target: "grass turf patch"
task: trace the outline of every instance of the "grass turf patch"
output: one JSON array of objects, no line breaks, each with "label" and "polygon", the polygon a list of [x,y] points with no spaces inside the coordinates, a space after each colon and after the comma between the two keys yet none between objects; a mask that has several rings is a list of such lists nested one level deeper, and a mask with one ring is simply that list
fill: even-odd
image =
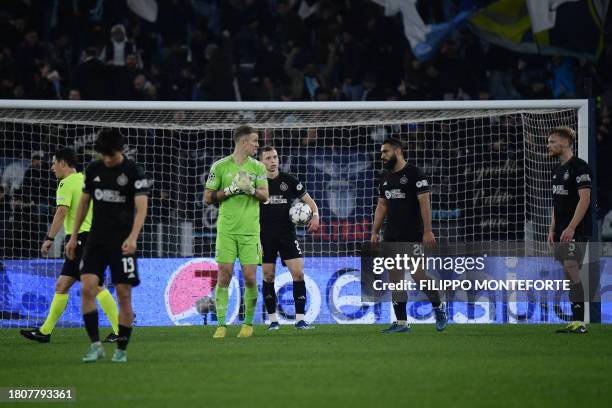
[{"label": "grass turf patch", "polygon": [[554,334],[555,325],[450,325],[445,332],[437,333],[432,325],[413,325],[409,334],[380,334],[381,325],[325,325],[309,331],[297,332],[292,326],[283,326],[280,331],[267,332],[263,326],[256,326],[254,338],[237,340],[238,326],[229,326],[227,339],[212,340],[213,327],[136,327],[128,351],[129,363],[115,364],[109,361],[115,346],[105,344],[107,358],[93,365],[79,362],[89,345],[84,329],[56,329],[49,344],[33,343],[21,337],[16,329],[0,329],[0,387],[76,387],[77,406],[97,407],[122,406],[166,407],[171,406],[318,407],[329,406],[370,407],[408,405],[417,407],[504,406],[513,407],[610,406],[612,399],[612,326],[592,325],[587,335]]}]

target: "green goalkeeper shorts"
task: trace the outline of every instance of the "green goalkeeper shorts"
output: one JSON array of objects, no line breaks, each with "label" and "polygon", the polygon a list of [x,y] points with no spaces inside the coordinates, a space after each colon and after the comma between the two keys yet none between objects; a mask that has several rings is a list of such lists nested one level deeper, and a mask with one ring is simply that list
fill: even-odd
[{"label": "green goalkeeper shorts", "polygon": [[233,264],[238,256],[241,265],[256,265],[261,264],[262,253],[259,235],[218,234],[217,233],[216,244],[215,259],[218,264],[223,263]]}]

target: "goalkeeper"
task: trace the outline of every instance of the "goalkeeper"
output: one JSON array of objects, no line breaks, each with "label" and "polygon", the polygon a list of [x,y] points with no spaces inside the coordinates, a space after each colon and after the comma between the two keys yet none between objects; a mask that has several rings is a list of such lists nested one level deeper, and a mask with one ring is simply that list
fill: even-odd
[{"label": "goalkeeper", "polygon": [[[41,248],[42,255],[47,256],[50,248],[63,222],[67,242],[73,229],[74,222],[84,180],[84,174],[76,171],[76,156],[73,150],[67,149],[60,149],[54,155],[52,169],[59,181],[56,197],[57,207],[52,224]],[[76,281],[80,280],[79,265],[86,240],[91,227],[92,215],[92,208],[91,206],[79,230],[76,253],[77,257],[73,260],[66,258],[63,265],[61,273],[56,282],[56,290],[46,320],[40,328],[19,331],[25,338],[42,343],[48,343],[54,328],[64,311],[68,302],[68,291]],[[106,337],[105,342],[116,342],[118,334],[118,313],[116,304],[110,292],[104,287],[100,286],[96,297],[112,326],[113,331]]]},{"label": "goalkeeper", "polygon": [[257,132],[251,126],[239,126],[234,133],[235,148],[233,154],[214,163],[211,169],[206,183],[205,200],[206,204],[220,204],[217,226],[216,249],[215,259],[220,268],[215,292],[217,317],[219,325],[212,338],[222,338],[226,336],[226,316],[228,300],[228,289],[233,272],[233,267],[237,256],[240,262],[245,285],[244,301],[245,305],[245,320],[237,337],[251,337],[253,333],[252,325],[258,294],[256,282],[256,266],[261,263],[260,227],[259,218],[259,202],[266,202],[269,197],[266,170],[263,164],[252,157],[256,154],[259,145]]}]

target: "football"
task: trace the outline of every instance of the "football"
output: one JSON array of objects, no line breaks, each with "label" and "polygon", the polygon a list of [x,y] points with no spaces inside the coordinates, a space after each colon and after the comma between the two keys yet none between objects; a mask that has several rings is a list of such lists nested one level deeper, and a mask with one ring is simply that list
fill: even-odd
[{"label": "football", "polygon": [[313,216],[311,208],[305,203],[301,201],[296,201],[291,207],[289,213],[290,218],[292,223],[298,226],[305,226],[309,223]]}]

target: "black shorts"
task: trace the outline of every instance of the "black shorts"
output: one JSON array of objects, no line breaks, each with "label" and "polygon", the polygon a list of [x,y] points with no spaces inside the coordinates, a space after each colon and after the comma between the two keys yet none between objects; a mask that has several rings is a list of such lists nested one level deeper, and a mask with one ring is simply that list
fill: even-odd
[{"label": "black shorts", "polygon": [[261,234],[261,241],[263,252],[262,263],[266,264],[275,264],[277,256],[279,253],[282,261],[299,258],[303,258],[303,255],[299,245],[299,242],[294,232],[284,234]]},{"label": "black shorts", "polygon": [[107,266],[110,267],[111,275],[111,280],[113,284],[129,284],[134,287],[140,284],[138,273],[136,254],[124,256],[121,249],[121,243],[109,244],[96,243],[89,241],[85,247],[79,270],[81,274],[96,274],[102,283],[104,280],[104,274]]},{"label": "black shorts", "polygon": [[554,258],[562,263],[567,260],[573,260],[578,262],[580,266],[582,266],[588,243],[590,237],[575,237],[572,241],[563,243],[560,242],[560,236],[555,236]]},{"label": "black shorts", "polygon": [[[82,258],[84,248],[87,241],[88,233],[85,232],[78,234],[75,260],[71,260],[66,257],[64,259],[64,263],[60,275],[71,277],[80,280],[79,264]],[[66,244],[69,240],[71,235],[66,235],[65,240]],[[100,285],[104,284],[102,279]]]},{"label": "black shorts", "polygon": [[423,233],[418,231],[409,233],[396,233],[392,231],[386,231],[383,235],[383,242],[403,242],[422,243],[423,237]]}]

